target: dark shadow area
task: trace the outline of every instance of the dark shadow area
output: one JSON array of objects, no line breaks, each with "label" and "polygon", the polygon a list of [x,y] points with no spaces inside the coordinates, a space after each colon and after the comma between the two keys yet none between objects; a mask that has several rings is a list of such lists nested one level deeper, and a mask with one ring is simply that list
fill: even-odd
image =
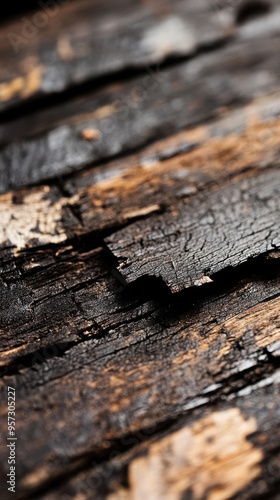
[{"label": "dark shadow area", "polygon": [[254,0],[244,3],[246,4],[241,5],[237,12],[236,18],[236,22],[238,25],[242,25],[256,18],[261,17],[266,14],[270,12],[272,8],[269,2],[266,2],[258,0]]}]

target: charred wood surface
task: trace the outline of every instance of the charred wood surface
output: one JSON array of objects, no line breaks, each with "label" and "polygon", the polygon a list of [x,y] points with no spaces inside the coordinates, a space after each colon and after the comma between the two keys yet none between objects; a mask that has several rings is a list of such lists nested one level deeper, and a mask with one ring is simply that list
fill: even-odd
[{"label": "charred wood surface", "polygon": [[[12,55],[11,32],[22,36],[22,24],[45,10],[27,12],[2,21],[1,45],[0,118],[0,254],[1,340],[0,344],[1,436],[1,498],[52,500],[244,500],[279,499],[280,482],[280,257],[280,178],[279,174],[280,92],[279,80],[280,2],[238,2],[230,6],[225,2],[94,1],[83,0],[61,3],[45,25]],[[7,492],[7,386],[16,388],[16,494]]]}]

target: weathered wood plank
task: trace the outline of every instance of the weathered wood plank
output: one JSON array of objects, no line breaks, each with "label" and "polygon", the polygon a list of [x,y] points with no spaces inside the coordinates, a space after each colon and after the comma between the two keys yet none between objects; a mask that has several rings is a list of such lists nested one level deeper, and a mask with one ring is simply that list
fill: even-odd
[{"label": "weathered wood plank", "polygon": [[[1,344],[0,349],[1,435],[7,434],[7,386],[16,387],[17,448],[16,499],[65,500],[199,499],[228,500],[234,496],[240,500],[272,498],[279,488],[280,276],[279,241],[279,77],[280,9],[278,1],[228,4],[177,0],[171,3],[120,0],[115,3],[85,0],[61,6],[58,14],[3,67],[0,100],[3,111],[15,106],[24,118],[7,120],[0,125],[1,191],[15,189],[0,196],[1,219],[0,224],[0,296]],[[45,95],[55,106],[26,115],[25,103]],[[166,60],[163,70],[154,66],[129,79],[126,69],[144,67]],[[1,55],[6,62],[9,24],[0,36]],[[91,80],[76,99],[64,89]],[[0,453],[3,477],[7,474],[6,445]],[[30,188],[14,189],[52,179],[48,184]],[[52,97],[55,92],[62,92],[64,102],[60,104]],[[121,158],[105,163],[100,161],[120,154]],[[8,498],[4,482],[0,497]],[[107,86],[113,73],[119,80]],[[96,81],[107,85],[95,90]]]},{"label": "weathered wood plank", "polygon": [[151,439],[149,434],[142,433],[136,434],[129,440],[135,444],[133,450],[125,453],[117,450],[107,460],[100,464],[94,458],[86,470],[58,487],[55,492],[40,496],[40,500],[55,500],[58,494],[68,500],[77,498],[90,499],[126,500],[146,498],[179,500],[187,498],[212,498],[222,500],[233,498],[247,500],[269,498],[279,500],[279,370],[271,379],[251,388],[249,399],[237,393],[229,402],[223,402],[195,411],[189,416],[182,418],[166,432],[159,432],[156,437]]},{"label": "weathered wood plank", "polygon": [[[128,297],[119,302],[120,283],[116,279],[113,267],[102,248],[93,248],[98,243],[89,240],[84,248],[81,241],[76,249],[70,244],[22,255],[16,259],[7,257],[2,263],[0,287],[1,303],[0,315],[1,321],[1,333],[0,364],[2,372],[17,370],[17,364],[38,362],[46,356],[59,355],[77,343],[109,331],[111,327],[121,322],[126,315],[123,311],[128,307],[133,308],[138,302],[138,298]],[[75,298],[76,293],[84,289],[86,298],[89,290],[91,301],[86,314]]]},{"label": "weathered wood plank", "polygon": [[[79,2],[56,1],[51,4],[43,1],[39,5],[40,9],[1,26],[0,44],[2,61],[0,91],[0,109],[5,110],[37,98],[63,92],[70,87],[124,70],[128,70],[162,62],[167,59],[193,55],[202,48],[207,48],[232,36],[239,37],[251,37],[260,32],[279,32],[280,10],[278,0],[262,1],[260,9],[253,5],[241,19],[240,13],[246,1],[241,1],[230,5],[226,2],[188,1],[176,0],[172,2],[118,0],[117,2],[96,0],[92,2],[85,0]],[[255,14],[259,14],[260,18],[255,20]]]},{"label": "weathered wood plank", "polygon": [[[260,170],[277,164],[279,127],[278,120],[258,121],[264,118],[269,119],[275,112],[277,101],[271,101],[258,103],[238,111],[236,116],[231,114],[229,130],[227,116],[204,127],[178,134],[167,141],[159,142],[126,159],[86,172],[67,181],[64,185],[64,190],[74,193],[70,198],[62,196],[58,188],[46,186],[4,194],[0,200],[4,215],[1,222],[1,243],[6,252],[2,251],[1,317],[2,337],[1,355],[3,368],[21,357],[31,355],[34,351],[46,349],[50,344],[63,342],[60,352],[67,348],[67,342],[78,342],[86,329],[97,333],[120,320],[118,316],[114,319],[113,311],[118,307],[113,298],[115,288],[113,276],[109,291],[100,285],[100,280],[104,273],[109,276],[102,252],[93,249],[102,242],[100,230],[112,230],[136,218],[147,217],[155,210],[168,210],[183,199],[199,196],[217,183],[220,187],[236,176],[254,175]],[[84,318],[72,297],[72,290],[89,286],[87,281],[95,282],[96,291],[92,290],[96,306],[91,309],[94,322]],[[188,148],[194,138],[202,140],[200,144],[192,151],[175,156],[178,152]],[[24,248],[43,248],[30,255],[21,252]],[[83,254],[83,242],[79,237],[86,237],[87,251]],[[42,249],[51,244],[56,244],[58,248]],[[218,138],[230,131],[235,133]],[[228,166],[227,171],[223,169],[224,161]],[[100,306],[105,313],[100,318],[101,311]],[[108,319],[107,306],[111,312]]]},{"label": "weathered wood plank", "polygon": [[99,232],[99,237],[106,233],[111,232],[136,219],[144,218],[156,212],[164,212],[183,200],[187,201],[191,197],[196,197],[235,178],[245,178],[268,168],[277,167],[279,154],[279,127],[280,101],[276,95],[271,98],[259,101],[201,127],[178,133],[173,136],[155,143],[143,149],[137,154],[131,155],[85,171],[69,178],[62,183],[63,193],[54,186],[44,186],[12,192],[0,196],[0,206],[3,213],[0,223],[0,243],[3,247],[12,248],[16,256],[22,249],[40,247],[47,244],[58,244],[64,241],[93,232]]},{"label": "weathered wood plank", "polygon": [[158,216],[154,215],[147,220],[136,222],[110,236],[105,240],[111,250],[118,259],[122,274],[129,283],[145,276],[155,276],[163,279],[173,293],[189,287],[199,286],[223,269],[237,266],[251,258],[280,247],[279,231],[280,187],[280,172],[277,170],[229,183],[224,187],[200,196],[186,203],[177,204],[175,209]]},{"label": "weathered wood plank", "polygon": [[[0,155],[1,192],[17,187],[46,180],[81,169],[89,164],[144,145],[147,141],[164,136],[181,129],[209,119],[225,106],[229,107],[249,101],[268,93],[279,90],[279,52],[280,36],[263,38],[261,45],[254,40],[239,42],[206,55],[202,55],[191,61],[185,62],[164,70],[153,78],[149,75],[97,91],[91,96],[87,95],[75,105],[57,106],[53,111],[39,113],[34,119],[34,128],[30,119],[29,133],[33,136],[35,129],[42,134],[28,139],[20,139],[20,135],[17,131],[18,141],[8,145],[1,150]],[[98,131],[97,139],[88,141],[82,133],[90,128]],[[54,113],[53,120],[48,116]],[[251,66],[251,72],[246,71]]]},{"label": "weathered wood plank", "polygon": [[4,110],[34,98],[61,92],[70,87],[93,79],[129,68],[137,68],[161,62],[171,56],[176,57],[193,55],[201,47],[210,45],[226,38],[231,33],[232,21],[224,24],[206,0],[200,2],[176,0],[171,3],[120,0],[116,1],[84,0],[80,2],[54,2],[50,5],[46,2],[41,2],[41,8],[3,26],[1,32],[0,41],[2,66],[0,88],[0,110]]},{"label": "weathered wood plank", "polygon": [[[161,424],[221,398],[229,398],[237,391],[241,396],[271,374],[274,381],[275,360],[279,353],[279,271],[278,260],[272,260],[268,267],[262,264],[268,273],[264,282],[259,275],[253,280],[246,278],[227,290],[221,284],[209,294],[182,295],[162,305],[142,299],[140,304],[125,309],[120,296],[119,309],[125,312],[119,323],[111,326],[107,334],[83,340],[60,355],[49,356],[41,362],[36,358],[20,365],[18,375],[5,375],[1,382],[1,390],[5,391],[7,384],[17,388],[17,417],[21,425],[21,445],[18,450],[18,470],[19,492],[29,492],[46,484],[56,477],[61,477],[88,464],[89,457],[96,459],[114,451],[126,437]],[[93,317],[96,306],[95,284],[72,292],[72,296],[85,318]],[[0,425],[5,428],[7,418],[3,418]],[[27,453],[32,440],[33,454]],[[24,420],[27,410],[30,417]]]}]

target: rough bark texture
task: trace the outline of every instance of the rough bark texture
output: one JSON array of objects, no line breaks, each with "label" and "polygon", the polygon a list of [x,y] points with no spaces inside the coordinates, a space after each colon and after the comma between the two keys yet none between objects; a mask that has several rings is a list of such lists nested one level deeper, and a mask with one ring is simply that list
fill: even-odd
[{"label": "rough bark texture", "polygon": [[[61,3],[48,18],[48,23],[19,45],[19,53],[11,55],[10,33],[21,33],[24,15],[31,22],[42,11],[28,11],[11,20],[3,20],[0,41],[2,61],[0,91],[0,208],[0,298],[1,340],[0,344],[1,436],[1,499],[78,500],[243,500],[279,499],[280,477],[280,314],[280,200],[279,148],[280,127],[280,88],[279,84],[280,2],[184,2],[84,0]],[[7,492],[7,387],[16,389],[16,494]]]}]

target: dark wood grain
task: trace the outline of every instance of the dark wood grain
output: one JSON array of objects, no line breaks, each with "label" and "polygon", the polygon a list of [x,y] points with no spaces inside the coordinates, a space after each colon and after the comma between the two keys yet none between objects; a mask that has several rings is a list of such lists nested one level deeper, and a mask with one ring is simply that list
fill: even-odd
[{"label": "dark wood grain", "polygon": [[[279,389],[280,329],[279,150],[280,116],[279,59],[279,1],[208,2],[108,1],[65,2],[47,24],[12,56],[7,33],[21,27],[21,19],[2,22],[0,96],[0,168],[1,174],[0,219],[0,429],[4,444],[0,452],[0,499],[37,500],[247,500],[278,499],[280,462]],[[7,386],[16,388],[16,494],[7,493]]]},{"label": "dark wood grain", "polygon": [[280,247],[279,232],[279,198],[280,174],[278,170],[254,177],[233,182],[221,189],[199,196],[193,201],[177,204],[175,209],[162,215],[152,216],[146,221],[136,222],[107,238],[106,241],[110,249],[118,259],[122,274],[128,282],[132,282],[144,276],[154,276],[163,280],[173,293],[189,287],[201,285],[223,269],[240,265],[248,259]]},{"label": "dark wood grain", "polygon": [[167,139],[158,141],[136,153],[84,171],[68,178],[59,185],[26,188],[0,196],[0,204],[3,214],[0,224],[0,242],[3,248],[12,248],[15,255],[24,249],[29,249],[62,242],[94,233],[93,239],[99,239],[136,220],[148,219],[151,214],[169,212],[178,204],[193,199],[199,199],[213,189],[221,189],[227,182],[258,175],[263,171],[277,168],[279,161],[279,96],[274,96],[239,109],[205,125],[175,134]]},{"label": "dark wood grain", "polygon": [[[164,70],[155,75],[146,74],[131,81],[101,89],[93,94],[85,96],[74,104],[71,115],[69,115],[69,105],[56,106],[52,119],[47,115],[53,111],[37,114],[33,126],[31,118],[29,127],[23,126],[23,134],[35,134],[34,138],[24,139],[17,133],[18,140],[10,143],[0,151],[0,168],[1,192],[21,186],[43,181],[79,170],[90,164],[140,147],[156,138],[160,138],[182,128],[189,127],[214,117],[222,108],[236,106],[260,97],[269,92],[278,91],[279,64],[279,35],[262,39],[262,44],[250,39],[220,49],[210,54],[201,55],[192,61],[185,62]],[[83,136],[83,131],[89,129],[98,130],[99,140],[86,140]]]},{"label": "dark wood grain", "polygon": [[43,1],[37,5],[37,10],[18,15],[15,19],[1,26],[0,44],[2,61],[0,91],[0,109],[4,111],[29,102],[37,98],[52,97],[74,87],[86,84],[90,86],[99,78],[110,77],[116,73],[138,69],[170,59],[193,56],[200,50],[206,49],[231,37],[253,37],[260,31],[279,32],[279,2],[275,0],[258,2],[264,7],[260,9],[253,5],[247,9],[246,15],[242,17],[242,7],[248,3],[243,0],[231,3],[216,1],[210,3],[205,0],[184,2],[183,0],[163,1],[118,0],[94,1],[84,0],[77,2],[58,0],[50,3]]},{"label": "dark wood grain", "polygon": [[[155,290],[155,297],[148,300],[143,296],[139,303],[129,307],[122,292],[117,294],[119,305],[116,314],[111,306],[108,332],[100,328],[98,337],[90,327],[76,345],[69,345],[62,353],[58,347],[36,353],[29,359],[19,361],[17,374],[6,373],[1,382],[3,392],[8,384],[17,388],[17,417],[20,423],[21,444],[18,450],[18,479],[20,492],[39,489],[53,480],[87,465],[89,460],[100,460],[120,447],[126,449],[126,440],[138,433],[147,433],[180,415],[191,415],[194,409],[220,399],[231,401],[235,394],[242,398],[263,384],[278,384],[275,369],[279,346],[279,261],[273,259],[266,264],[264,260],[247,272],[247,278],[237,281],[227,276],[228,287],[224,288],[223,280],[211,291],[194,296],[183,293],[174,301]],[[106,322],[98,310],[98,303],[102,304],[104,295],[97,296],[95,283],[73,289],[71,295],[85,319],[106,328]],[[110,282],[105,276],[99,281],[98,290],[107,289]],[[266,278],[256,274],[259,267],[264,269]],[[4,415],[1,425],[4,432],[6,419]],[[75,324],[75,318],[68,317],[69,323]],[[32,454],[27,452],[32,441]],[[135,293],[139,298],[140,289]],[[23,418],[28,412],[29,418]]]},{"label": "dark wood grain", "polygon": [[[109,461],[98,463],[94,457],[87,470],[50,493],[40,496],[44,500],[55,500],[57,493],[71,500],[79,495],[86,499],[95,498],[99,500],[104,498],[104,490],[110,500],[128,500],[141,498],[144,493],[148,497],[153,491],[153,498],[162,499],[172,498],[176,500],[184,498],[239,498],[243,500],[260,499],[267,497],[278,500],[279,482],[277,478],[279,467],[279,384],[274,376],[262,384],[255,384],[247,393],[247,398],[238,393],[232,397],[230,401],[209,405],[181,418],[171,429],[159,432],[155,441],[149,433],[136,433],[129,439],[124,440],[124,444],[134,442],[133,451],[111,453]],[[231,480],[235,474],[238,480]]]},{"label": "dark wood grain", "polygon": [[95,1],[84,0],[79,2],[41,2],[42,8],[27,14],[3,26],[0,40],[1,58],[5,66],[1,72],[0,95],[0,110],[5,110],[33,99],[62,92],[69,87],[82,84],[90,80],[109,75],[131,68],[139,68],[161,62],[169,57],[189,56],[198,51],[201,47],[211,45],[229,36],[233,27],[231,22],[223,24],[210,4],[205,0],[198,2],[177,0],[173,2],[143,2],[139,0]]}]

